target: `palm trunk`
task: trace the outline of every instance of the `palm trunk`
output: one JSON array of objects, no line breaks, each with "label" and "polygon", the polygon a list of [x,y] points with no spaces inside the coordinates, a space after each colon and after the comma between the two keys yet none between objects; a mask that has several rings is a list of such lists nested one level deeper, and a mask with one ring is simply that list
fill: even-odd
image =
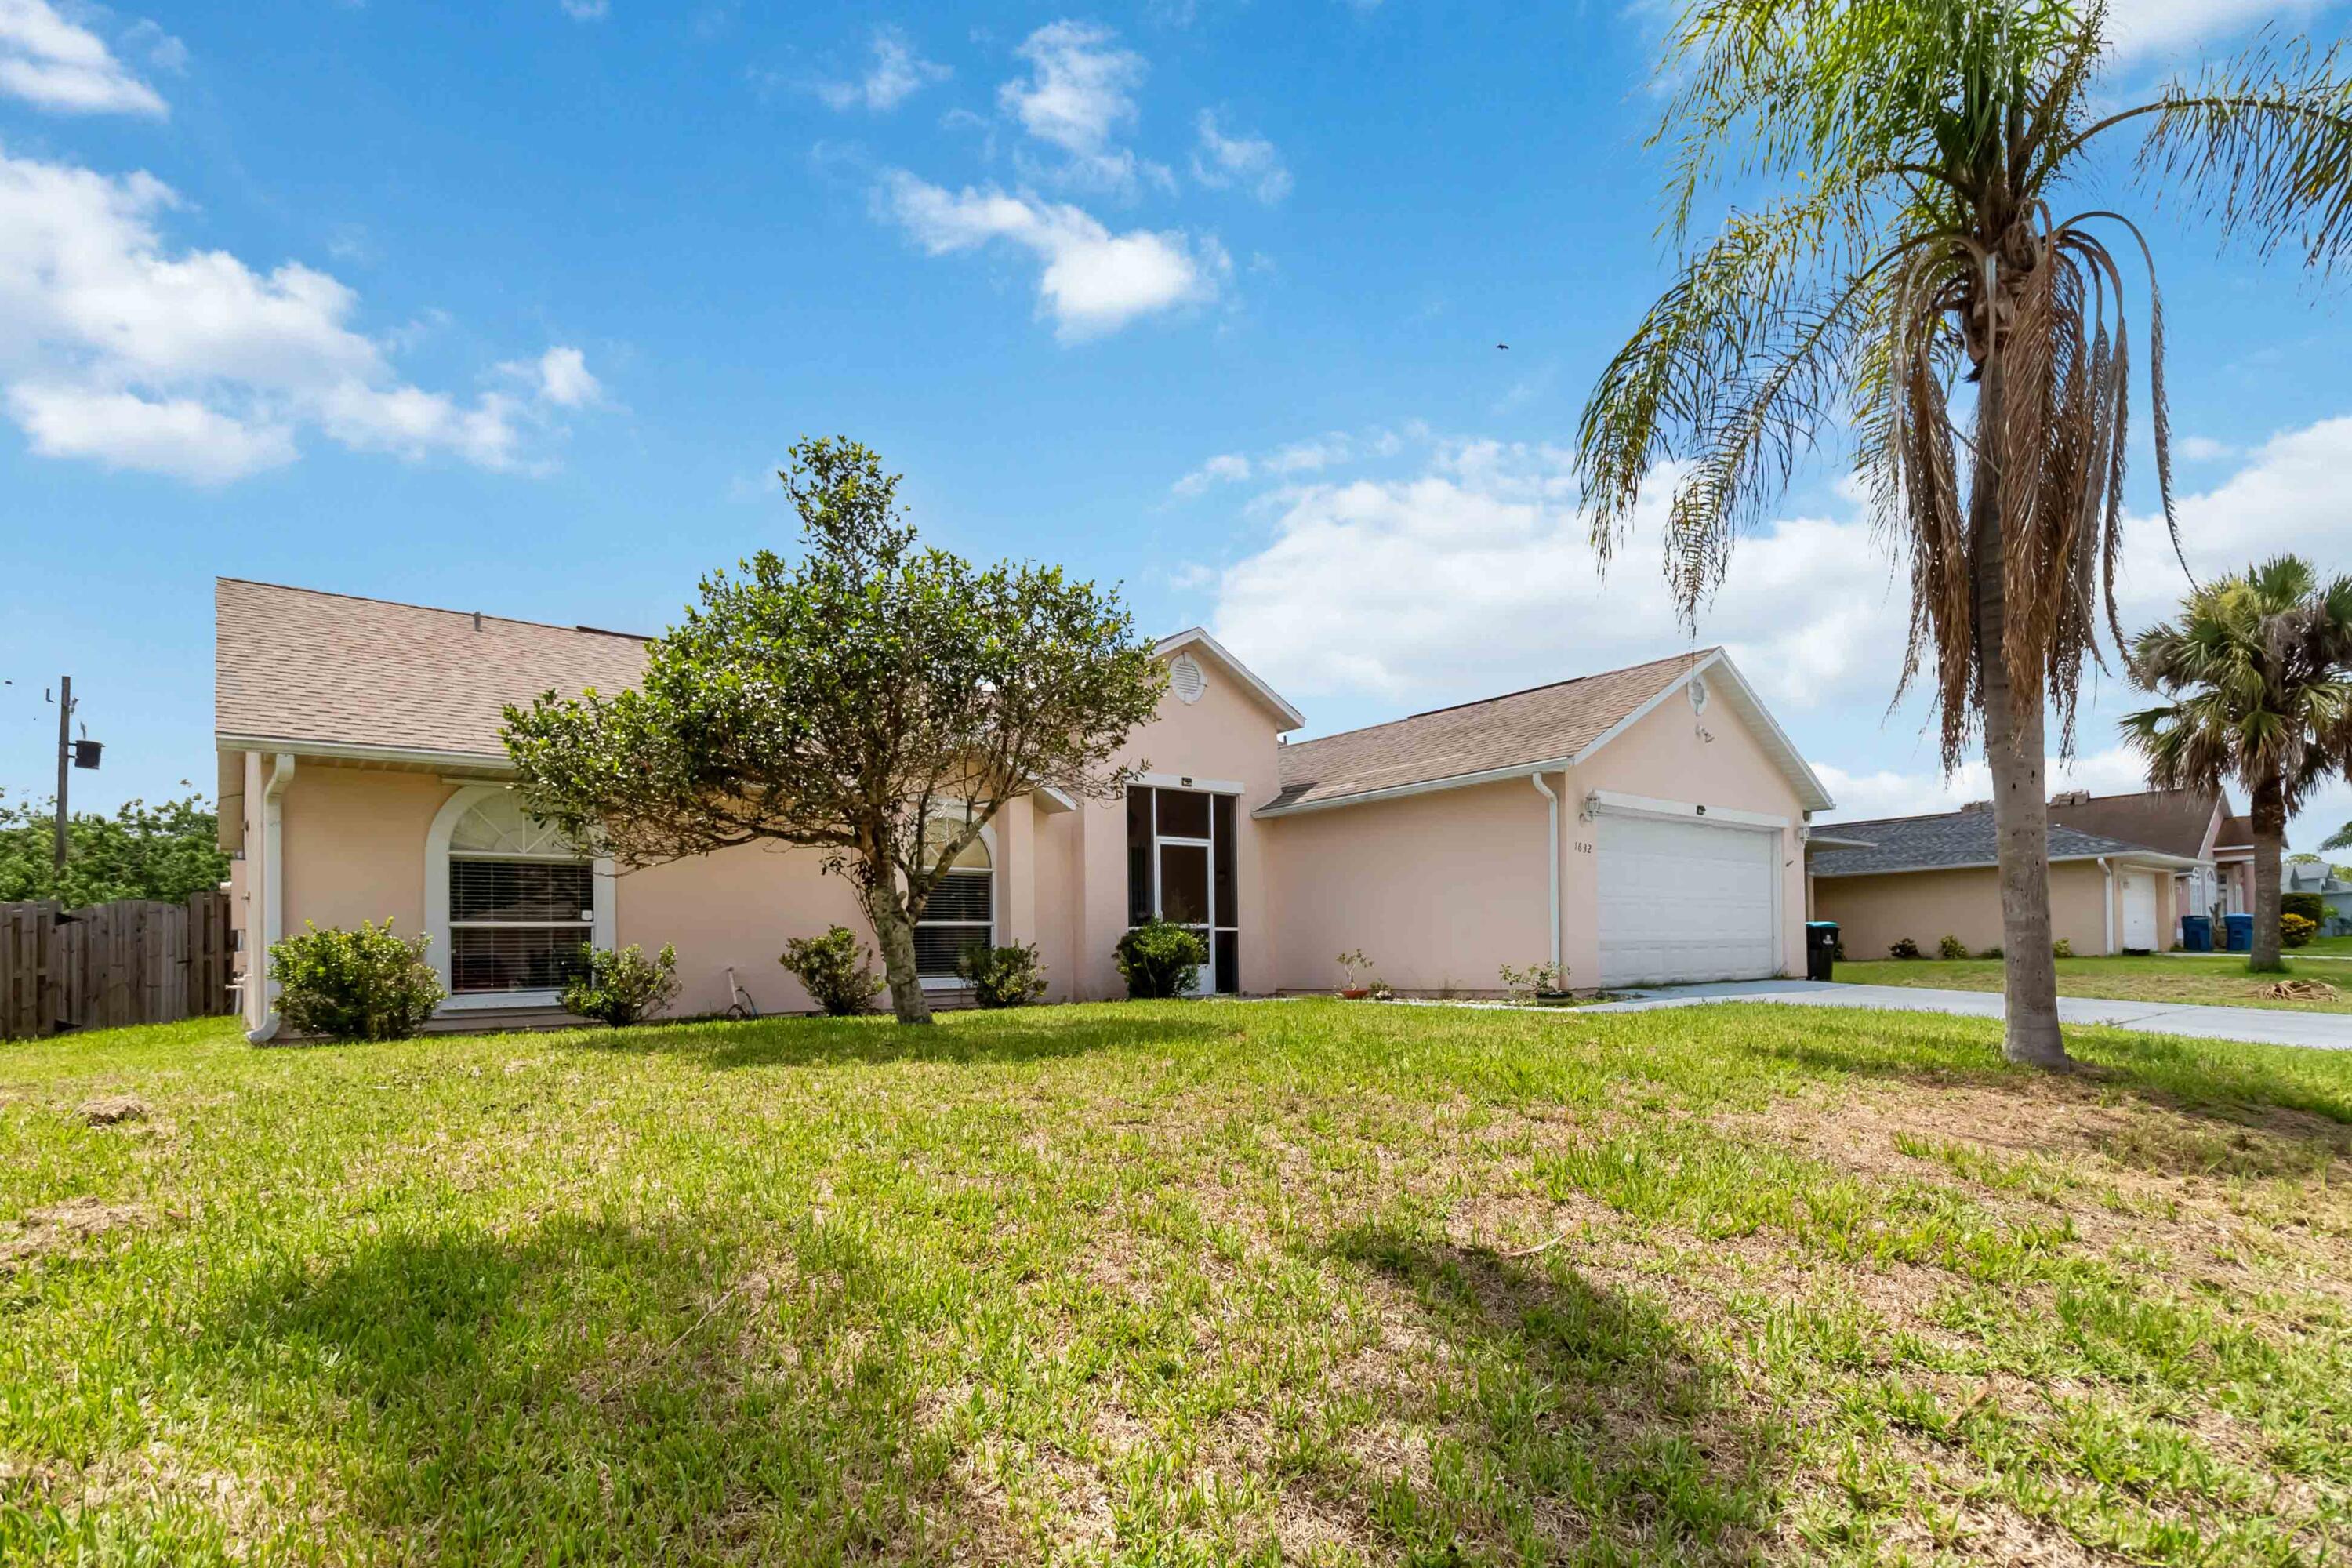
[{"label": "palm trunk", "polygon": [[2002,907],[2006,1026],[2003,1055],[2011,1062],[2056,1068],[2070,1065],[2059,1026],[2048,879],[2048,812],[2045,784],[2044,699],[2037,669],[2029,692],[2015,692],[2002,648],[2005,593],[1997,431],[2001,415],[2001,374],[1998,356],[1989,356],[1979,388],[1977,451],[1970,497],[1971,570],[1977,614],[1977,652],[1982,677],[1986,757],[1992,782],[1998,879]]},{"label": "palm trunk", "polygon": [[895,1019],[901,1025],[930,1026],[932,1017],[919,976],[910,921],[894,889],[876,891],[866,899],[867,914],[877,935]]},{"label": "palm trunk", "polygon": [[2286,818],[2283,789],[2275,777],[2258,783],[2252,793],[2251,815],[2254,843],[2253,871],[2253,931],[2248,968],[2261,973],[2283,970],[2281,926],[2282,904],[2282,863]]}]

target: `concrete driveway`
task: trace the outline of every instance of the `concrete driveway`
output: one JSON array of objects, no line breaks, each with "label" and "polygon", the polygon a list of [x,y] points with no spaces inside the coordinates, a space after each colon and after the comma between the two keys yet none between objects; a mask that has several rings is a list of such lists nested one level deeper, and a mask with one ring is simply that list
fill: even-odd
[{"label": "concrete driveway", "polygon": [[[2063,1024],[2106,1026],[2179,1036],[2335,1049],[2352,1049],[2352,1015],[2061,996],[2058,1005]],[[1940,1013],[1998,1019],[2004,1015],[2005,998],[1997,993],[1783,980],[1682,986],[1632,992],[1622,1001],[1594,1005],[1579,1012],[1625,1012],[1738,1002]]]}]

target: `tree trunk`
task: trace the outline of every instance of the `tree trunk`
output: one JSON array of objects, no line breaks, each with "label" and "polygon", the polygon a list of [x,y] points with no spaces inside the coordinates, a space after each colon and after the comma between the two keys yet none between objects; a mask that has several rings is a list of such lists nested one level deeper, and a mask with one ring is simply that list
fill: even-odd
[{"label": "tree trunk", "polygon": [[866,901],[884,964],[893,1014],[899,1025],[929,1026],[933,1021],[919,973],[911,923],[898,900],[888,891],[874,893]]},{"label": "tree trunk", "polygon": [[2048,811],[2045,781],[2044,693],[2037,667],[2030,692],[2014,692],[2001,643],[2005,623],[2005,585],[1997,431],[2001,416],[2001,373],[1998,356],[1989,356],[1979,387],[1977,452],[1970,497],[1971,572],[1975,599],[1977,650],[1982,679],[1986,758],[1991,777],[1998,877],[2002,909],[2006,1026],[2003,1053],[2011,1062],[2057,1068],[2070,1065],[2059,1027],[2048,879]]},{"label": "tree trunk", "polygon": [[2254,841],[2253,873],[2253,930],[2248,969],[2259,972],[2283,971],[2281,927],[2282,903],[2282,862],[2286,817],[2283,789],[2275,777],[2258,783],[2252,795],[2251,816]]}]

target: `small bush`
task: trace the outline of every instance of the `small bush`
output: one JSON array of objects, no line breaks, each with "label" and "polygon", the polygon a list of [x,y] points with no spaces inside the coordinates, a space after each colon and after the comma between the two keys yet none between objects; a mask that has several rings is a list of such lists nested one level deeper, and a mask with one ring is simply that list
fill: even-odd
[{"label": "small bush", "polygon": [[1114,950],[1118,969],[1127,982],[1130,999],[1143,1000],[1173,997],[1191,992],[1197,983],[1198,971],[1209,959],[1204,942],[1191,930],[1158,920],[1129,929]]},{"label": "small bush", "polygon": [[1939,958],[1946,960],[1966,960],[1971,956],[1968,946],[1955,936],[1948,934],[1939,939],[1938,949]]},{"label": "small bush", "polygon": [[1905,937],[1890,945],[1889,953],[1891,958],[1898,960],[1916,960],[1922,956],[1921,951],[1914,939]]},{"label": "small bush", "polygon": [[2314,938],[2318,929],[2316,922],[2306,917],[2296,913],[2283,913],[2281,917],[2281,943],[2285,948],[2301,948],[2307,945]]},{"label": "small bush", "polygon": [[1530,1002],[1542,995],[1560,994],[1567,989],[1565,968],[1548,963],[1540,963],[1522,967],[1506,964],[1499,966],[1498,976],[1503,986],[1516,1001]]},{"label": "small bush", "polygon": [[2006,956],[2002,945],[1995,944],[1987,947],[1979,952],[1978,957],[1990,960],[2000,960]]},{"label": "small bush", "polygon": [[2070,939],[2059,938],[2053,942],[2053,957],[2058,959],[2069,959],[2074,956]]},{"label": "small bush", "polygon": [[342,1039],[385,1040],[409,1037],[430,1017],[446,994],[438,976],[425,958],[427,938],[396,938],[389,918],[379,927],[365,921],[358,931],[331,928],[323,931],[306,921],[306,933],[284,938],[269,948],[269,976],[281,988],[277,1005],[283,1019],[299,1032]]},{"label": "small bush", "polygon": [[2315,928],[2324,923],[2327,914],[2325,900],[2320,894],[2308,892],[2282,892],[2281,902],[2283,913],[2298,915],[2311,921]]},{"label": "small bush", "polygon": [[992,946],[976,943],[963,949],[957,958],[956,973],[971,986],[975,1005],[986,1010],[1026,1005],[1043,995],[1047,984],[1035,944]]},{"label": "small bush", "polygon": [[790,939],[778,962],[799,981],[824,1013],[836,1017],[865,1014],[869,1001],[883,987],[883,982],[871,969],[871,953],[850,929],[835,923],[820,937]]},{"label": "small bush", "polygon": [[678,993],[674,947],[667,944],[650,960],[635,944],[621,950],[599,950],[592,944],[583,944],[583,969],[566,983],[560,1002],[568,1012],[617,1027],[631,1026],[666,1008]]}]

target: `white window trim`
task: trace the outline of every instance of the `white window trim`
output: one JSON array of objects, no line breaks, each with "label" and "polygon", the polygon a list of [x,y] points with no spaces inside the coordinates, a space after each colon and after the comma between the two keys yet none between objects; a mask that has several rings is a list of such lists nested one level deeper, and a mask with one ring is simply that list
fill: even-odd
[{"label": "white window trim", "polygon": [[[1186,790],[1201,793],[1239,795],[1246,792],[1248,786],[1243,782],[1157,773],[1131,774],[1127,781],[1130,785]],[[1123,795],[1118,803],[1119,809],[1124,810]]]},{"label": "white window trim", "polygon": [[[456,826],[477,804],[511,788],[504,784],[474,784],[457,788],[440,808],[428,830],[425,850],[425,935],[430,939],[427,954],[446,994],[439,1011],[449,1012],[558,1006],[561,992],[551,989],[457,994],[451,992],[451,933],[448,911],[450,845]],[[591,859],[593,917],[588,927],[588,940],[600,948],[610,949],[617,944],[614,866],[610,858],[599,857]],[[571,860],[570,857],[522,855],[477,857],[481,858]]]},{"label": "white window trim", "polygon": [[[978,840],[988,853],[992,878],[988,942],[991,946],[1002,944],[1003,897],[1002,867],[992,821],[981,827]],[[966,989],[969,984],[958,975],[919,976],[919,984],[927,992],[948,992]],[[945,814],[969,809],[970,803],[963,801],[940,802],[933,813],[933,820]]]}]

